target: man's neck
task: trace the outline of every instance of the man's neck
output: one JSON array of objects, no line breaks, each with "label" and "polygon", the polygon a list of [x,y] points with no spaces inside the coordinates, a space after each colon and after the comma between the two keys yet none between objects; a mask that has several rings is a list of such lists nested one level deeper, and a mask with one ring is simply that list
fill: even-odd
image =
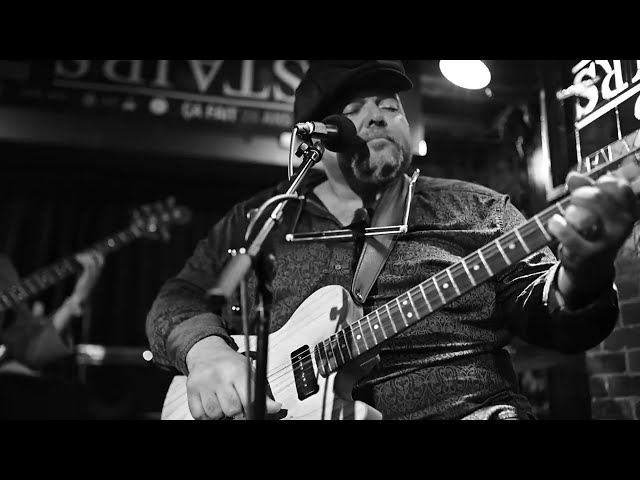
[{"label": "man's neck", "polygon": [[328,210],[339,220],[342,225],[352,224],[354,212],[362,207],[371,208],[375,206],[375,203],[382,193],[379,191],[376,196],[364,197],[356,192],[345,182],[340,181],[328,176],[328,180],[315,187],[314,192],[323,203]]},{"label": "man's neck", "polygon": [[340,201],[351,204],[357,204],[361,207],[364,202],[362,197],[357,193],[345,182],[341,182],[334,180],[329,177],[324,187],[330,194],[334,196]]},{"label": "man's neck", "polygon": [[376,202],[380,198],[381,192],[379,188],[362,184],[350,183],[339,169],[330,169],[326,168],[325,172],[327,176],[327,184],[326,188],[338,199],[351,204],[356,204],[358,209],[363,206],[368,207],[373,207]]}]

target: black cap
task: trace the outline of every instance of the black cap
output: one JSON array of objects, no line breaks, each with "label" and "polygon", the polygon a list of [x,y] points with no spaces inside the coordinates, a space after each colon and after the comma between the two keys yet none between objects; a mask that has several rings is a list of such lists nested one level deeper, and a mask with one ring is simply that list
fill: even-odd
[{"label": "black cap", "polygon": [[349,88],[356,85],[364,88],[379,87],[386,88],[398,92],[406,91],[413,88],[413,84],[405,73],[404,66],[400,60],[310,60],[308,69],[295,91],[294,112],[294,123],[310,121],[320,121],[328,115],[335,113],[328,110]]}]

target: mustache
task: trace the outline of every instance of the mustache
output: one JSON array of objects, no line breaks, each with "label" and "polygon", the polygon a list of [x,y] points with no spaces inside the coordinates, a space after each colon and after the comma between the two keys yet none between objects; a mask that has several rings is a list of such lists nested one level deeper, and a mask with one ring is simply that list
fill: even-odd
[{"label": "mustache", "polygon": [[406,149],[403,148],[403,143],[387,130],[376,128],[371,129],[366,129],[358,134],[354,142],[345,150],[344,154],[348,156],[355,156],[360,159],[368,158],[370,154],[368,142],[375,139],[385,139],[393,144],[402,152]]},{"label": "mustache", "polygon": [[360,137],[362,139],[362,143],[366,145],[369,141],[378,139],[379,138],[386,140],[392,143],[398,147],[398,148],[402,149],[402,143],[391,133],[385,130],[377,129],[370,129],[363,131]]},{"label": "mustache", "polygon": [[393,143],[400,144],[395,137],[387,132],[364,131],[360,137],[365,143],[375,139],[385,139]]}]

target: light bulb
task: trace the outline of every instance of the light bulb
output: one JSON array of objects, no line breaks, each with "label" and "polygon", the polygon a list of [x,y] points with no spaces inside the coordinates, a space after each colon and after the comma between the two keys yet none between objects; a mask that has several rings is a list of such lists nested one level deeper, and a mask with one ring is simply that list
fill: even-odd
[{"label": "light bulb", "polygon": [[486,87],[489,83],[491,79],[491,74],[487,66],[480,60],[440,60],[439,65],[441,72],[445,77],[454,84],[467,89],[480,89]]}]

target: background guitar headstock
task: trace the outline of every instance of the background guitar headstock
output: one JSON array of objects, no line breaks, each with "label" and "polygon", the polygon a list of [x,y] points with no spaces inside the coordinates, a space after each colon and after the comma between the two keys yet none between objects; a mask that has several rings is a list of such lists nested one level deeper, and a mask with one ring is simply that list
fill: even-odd
[{"label": "background guitar headstock", "polygon": [[169,228],[175,225],[182,225],[188,223],[191,218],[191,212],[187,207],[176,205],[174,197],[169,197],[163,201],[159,201],[143,205],[133,211],[131,226],[140,230],[143,236],[153,239],[161,239],[168,242],[170,238]]}]

